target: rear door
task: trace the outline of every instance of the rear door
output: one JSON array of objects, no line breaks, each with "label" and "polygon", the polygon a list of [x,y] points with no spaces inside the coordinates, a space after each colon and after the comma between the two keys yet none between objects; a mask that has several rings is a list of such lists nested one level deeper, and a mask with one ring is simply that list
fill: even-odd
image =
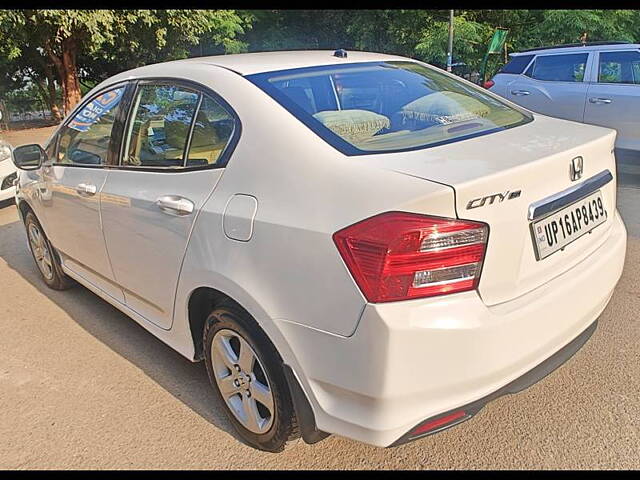
[{"label": "rear door", "polygon": [[229,106],[212,92],[176,81],[148,81],[138,83],[124,133],[118,165],[111,170],[102,190],[101,210],[104,235],[116,280],[123,289],[127,306],[158,326],[167,329],[171,326],[176,286],[192,226],[201,207],[216,186],[230,153],[229,143],[239,135],[236,118]]},{"label": "rear door", "polygon": [[537,55],[524,74],[519,76],[515,81],[508,86],[506,98],[526,108],[538,113],[559,118],[581,122],[583,121],[585,101],[588,85],[584,80],[585,74],[588,68],[589,53],[582,53]]},{"label": "rear door", "polygon": [[523,74],[533,59],[535,55],[531,54],[524,55],[512,55],[510,61],[501,68],[493,78],[494,84],[490,89],[492,92],[509,99],[509,86],[518,79],[521,74]]},{"label": "rear door", "polygon": [[635,50],[599,52],[597,62],[597,80],[589,86],[585,111],[584,122],[616,129],[618,133],[616,141],[616,147],[626,149],[640,150],[640,50]]}]

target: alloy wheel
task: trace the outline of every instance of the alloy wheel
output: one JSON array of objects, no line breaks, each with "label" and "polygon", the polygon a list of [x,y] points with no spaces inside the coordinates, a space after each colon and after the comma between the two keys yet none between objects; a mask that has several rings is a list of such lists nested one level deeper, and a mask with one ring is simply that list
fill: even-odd
[{"label": "alloy wheel", "polygon": [[28,231],[29,240],[34,257],[39,268],[42,273],[47,280],[51,280],[54,274],[52,256],[47,242],[39,227],[33,223],[30,223]]},{"label": "alloy wheel", "polygon": [[245,428],[254,433],[261,434],[267,432],[273,424],[274,418],[274,398],[266,372],[254,350],[240,334],[230,329],[221,329],[215,334],[211,344],[211,358],[216,383],[225,402],[235,417]]}]

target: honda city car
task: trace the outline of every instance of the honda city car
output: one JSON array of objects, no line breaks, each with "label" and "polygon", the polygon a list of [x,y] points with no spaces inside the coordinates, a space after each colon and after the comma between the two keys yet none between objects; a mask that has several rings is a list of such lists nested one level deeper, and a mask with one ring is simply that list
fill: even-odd
[{"label": "honda city car", "polygon": [[189,360],[205,362],[212,387],[212,408],[224,408],[243,440],[256,448],[276,452],[297,436],[312,444],[332,433],[385,448],[401,444],[464,422],[495,397],[525,389],[563,363],[588,340],[622,273],[627,232],[616,208],[615,130],[537,115],[487,90],[424,63],[398,56],[340,50],[255,53],[194,58],[151,65],[120,73],[93,88],[44,145],[23,145],[12,152],[20,171],[15,198],[35,261],[47,286],[61,291],[78,282],[117,308]]}]

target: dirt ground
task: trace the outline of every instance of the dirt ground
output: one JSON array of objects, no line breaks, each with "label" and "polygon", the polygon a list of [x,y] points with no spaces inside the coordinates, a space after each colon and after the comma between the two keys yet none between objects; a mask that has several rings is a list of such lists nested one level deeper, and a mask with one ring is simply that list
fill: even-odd
[{"label": "dirt ground", "polygon": [[[629,228],[628,250],[624,274],[591,339],[571,360],[542,381],[519,394],[503,397],[486,406],[476,417],[442,433],[392,449],[376,448],[335,436],[310,447],[298,440],[280,454],[261,453],[239,442],[220,406],[213,400],[203,364],[193,364],[162,343],[123,314],[81,286],[61,293],[45,287],[29,252],[24,231],[13,204],[0,209],[0,460],[0,469],[29,468],[157,468],[286,469],[329,468],[402,469],[607,468],[640,469],[640,267],[639,189],[632,185],[620,189],[619,204]],[[14,145],[46,139],[52,129],[0,134]]]},{"label": "dirt ground", "polygon": [[16,147],[24,144],[33,143],[44,143],[53,133],[58,126],[51,126],[50,127],[14,130],[7,130],[0,132],[0,138],[9,142],[12,146]]}]

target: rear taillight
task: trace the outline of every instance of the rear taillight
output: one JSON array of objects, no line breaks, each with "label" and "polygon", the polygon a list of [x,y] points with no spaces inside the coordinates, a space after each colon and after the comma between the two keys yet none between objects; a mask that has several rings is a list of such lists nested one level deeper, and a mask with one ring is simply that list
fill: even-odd
[{"label": "rear taillight", "polygon": [[483,83],[483,87],[486,89],[489,89],[495,85],[495,82],[492,80],[488,80]]},{"label": "rear taillight", "polygon": [[476,289],[479,280],[488,234],[488,226],[482,223],[400,212],[390,212],[375,216],[340,230],[333,235],[334,242],[353,277],[368,301],[375,303],[434,296]]}]

